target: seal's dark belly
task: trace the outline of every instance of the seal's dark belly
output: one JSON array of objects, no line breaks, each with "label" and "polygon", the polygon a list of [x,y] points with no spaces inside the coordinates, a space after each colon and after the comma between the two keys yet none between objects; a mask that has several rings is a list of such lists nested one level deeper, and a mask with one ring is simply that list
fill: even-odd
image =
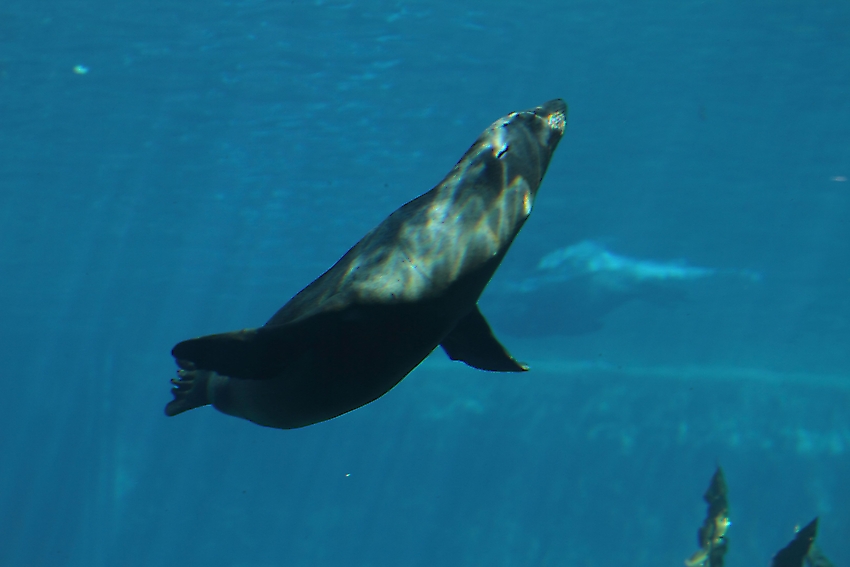
[{"label": "seal's dark belly", "polygon": [[[373,401],[394,387],[435,349],[474,306],[499,262],[495,258],[476,273],[468,274],[439,297],[417,302],[401,302],[350,306],[346,309],[312,318],[311,323],[303,326],[299,337],[280,340],[288,345],[297,344],[296,352],[288,350],[282,358],[271,356],[263,374],[272,379],[252,380],[229,380],[226,387],[216,394],[213,404],[220,411],[248,419],[262,425],[280,428],[301,427],[336,417]],[[265,328],[274,332],[274,325]]]},{"label": "seal's dark belly", "polygon": [[245,380],[231,379],[222,393],[227,399],[216,398],[213,403],[221,411],[242,417],[263,425],[281,428],[299,427],[333,418],[373,401],[394,387],[438,346],[442,339],[454,326],[454,321],[434,316],[432,306],[418,305],[407,309],[397,309],[392,313],[373,312],[369,310],[346,312],[343,320],[324,326],[324,331],[318,340],[305,341],[301,356],[290,358],[288,365],[277,369],[280,377],[267,380]]}]

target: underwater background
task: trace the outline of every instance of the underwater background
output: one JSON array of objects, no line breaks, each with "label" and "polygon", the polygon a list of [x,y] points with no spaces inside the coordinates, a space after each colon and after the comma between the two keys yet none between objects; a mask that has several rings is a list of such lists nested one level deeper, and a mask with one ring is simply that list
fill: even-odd
[{"label": "underwater background", "polygon": [[[0,426],[0,565],[5,566],[522,566],[679,566],[694,551],[706,504],[700,499],[718,462],[725,469],[731,504],[727,565],[766,565],[799,526],[820,515],[819,546],[836,565],[850,565],[850,64],[850,3],[829,0],[479,1],[57,1],[4,0],[0,10],[0,338],[3,369]],[[480,302],[503,344],[533,369],[522,375],[485,373],[450,361],[439,349],[384,398],[338,419],[293,431],[271,430],[203,408],[169,419],[163,413],[175,367],[169,349],[189,337],[259,325],[395,208],[437,184],[484,128],[499,117],[558,97],[571,105],[568,128],[541,187],[534,212]]]}]

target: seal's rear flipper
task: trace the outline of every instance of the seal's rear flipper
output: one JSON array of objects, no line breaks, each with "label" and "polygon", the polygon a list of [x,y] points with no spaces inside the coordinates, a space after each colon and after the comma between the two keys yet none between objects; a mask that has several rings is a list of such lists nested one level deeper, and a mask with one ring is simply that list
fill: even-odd
[{"label": "seal's rear flipper", "polygon": [[506,372],[520,372],[528,370],[528,366],[516,361],[498,341],[477,306],[460,320],[455,327],[442,342],[441,346],[452,360],[459,360],[473,367],[484,370]]},{"label": "seal's rear flipper", "polygon": [[168,417],[174,416],[189,410],[209,404],[207,385],[211,372],[193,369],[193,365],[186,361],[181,360],[177,363],[182,367],[178,372],[178,377],[171,380],[174,399],[165,406],[165,413]]},{"label": "seal's rear flipper", "polygon": [[178,362],[187,361],[196,369],[212,371],[222,376],[239,379],[263,380],[273,377],[287,358],[297,352],[299,331],[303,334],[305,325],[278,325],[205,336],[180,342],[172,350],[172,354]]}]

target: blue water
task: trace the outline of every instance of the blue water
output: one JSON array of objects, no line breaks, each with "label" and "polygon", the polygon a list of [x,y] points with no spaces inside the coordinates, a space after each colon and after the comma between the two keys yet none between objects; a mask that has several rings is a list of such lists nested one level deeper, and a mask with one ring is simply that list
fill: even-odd
[{"label": "blue water", "polygon": [[[836,565],[850,565],[850,90],[850,3],[806,0],[454,2],[220,1],[77,2],[6,0],[0,8],[0,332],[3,370],[0,423],[0,566],[385,566],[678,565],[696,549],[696,531],[704,516],[703,492],[718,461],[725,468],[732,506],[728,565],[765,565],[800,525],[820,515],[819,545]],[[206,408],[168,419],[162,413],[174,368],[169,349],[184,338],[261,324],[392,210],[437,183],[488,124],[510,111],[532,107],[557,96],[569,101],[570,121],[528,222],[481,302],[503,344],[533,369],[523,376],[482,373],[434,354],[387,396],[344,417],[296,431],[269,430]],[[554,282],[530,298],[504,292],[535,273],[546,254],[590,239],[625,259],[714,269],[712,277],[610,291],[607,278]],[[524,304],[530,310],[519,319],[495,319],[500,307]]]}]

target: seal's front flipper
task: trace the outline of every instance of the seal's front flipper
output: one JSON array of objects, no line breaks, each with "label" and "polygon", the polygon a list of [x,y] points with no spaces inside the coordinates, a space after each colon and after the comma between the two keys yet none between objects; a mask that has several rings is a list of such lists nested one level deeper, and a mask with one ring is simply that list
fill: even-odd
[{"label": "seal's front flipper", "polygon": [[441,346],[452,360],[460,360],[473,367],[484,370],[506,372],[519,372],[528,370],[527,366],[515,360],[499,342],[493,334],[489,325],[476,305],[455,327],[442,342]]},{"label": "seal's front flipper", "polygon": [[165,406],[165,415],[174,416],[189,410],[209,404],[207,384],[212,372],[195,369],[190,362],[183,360],[178,360],[178,365],[182,367],[178,372],[178,378],[172,378],[171,382],[173,386],[172,391],[174,399]]}]

